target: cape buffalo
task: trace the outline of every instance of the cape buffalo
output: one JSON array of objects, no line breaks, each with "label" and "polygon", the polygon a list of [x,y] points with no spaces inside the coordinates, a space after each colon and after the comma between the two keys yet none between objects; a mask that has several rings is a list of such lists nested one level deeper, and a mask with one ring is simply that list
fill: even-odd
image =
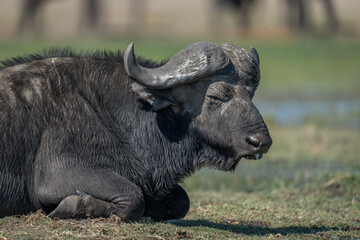
[{"label": "cape buffalo", "polygon": [[41,209],[52,217],[61,218],[106,217],[114,213],[125,221],[137,220],[143,216],[148,216],[157,221],[184,217],[189,209],[189,199],[185,191],[177,183],[201,167],[211,167],[226,171],[233,171],[241,158],[258,159],[268,151],[272,141],[262,117],[252,102],[252,98],[260,80],[259,57],[254,47],[248,52],[237,46],[228,43],[220,45],[210,42],[198,42],[187,47],[165,63],[160,64],[134,57],[134,45],[130,44],[123,56],[119,53],[99,52],[92,54],[76,54],[68,50],[51,50],[41,55],[32,55],[3,62],[0,72],[0,216],[23,214]]}]

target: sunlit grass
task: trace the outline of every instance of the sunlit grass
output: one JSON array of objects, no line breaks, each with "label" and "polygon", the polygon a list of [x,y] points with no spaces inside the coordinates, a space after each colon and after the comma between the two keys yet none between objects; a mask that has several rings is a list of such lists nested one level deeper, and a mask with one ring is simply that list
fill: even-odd
[{"label": "sunlit grass", "polygon": [[131,223],[122,223],[117,217],[77,220],[72,219],[62,220],[53,220],[40,213],[19,217],[7,217],[0,220],[0,236],[12,239],[107,239],[237,239],[245,238],[280,239],[296,238],[307,239],[326,239],[335,238],[348,239],[360,237],[359,221],[360,207],[358,200],[345,201],[341,198],[326,195],[326,190],[321,189],[311,192],[305,192],[294,189],[272,189],[274,190],[251,193],[221,193],[217,192],[191,193],[189,198],[194,199],[189,213],[184,219],[158,223],[146,218],[140,221]]}]

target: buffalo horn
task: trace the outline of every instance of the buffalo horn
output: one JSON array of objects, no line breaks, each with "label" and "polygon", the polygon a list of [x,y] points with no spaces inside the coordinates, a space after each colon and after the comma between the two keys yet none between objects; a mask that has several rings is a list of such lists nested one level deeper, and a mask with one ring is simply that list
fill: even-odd
[{"label": "buffalo horn", "polygon": [[258,65],[260,64],[259,60],[259,56],[255,48],[253,47],[251,47],[251,50],[250,55],[254,58]]},{"label": "buffalo horn", "polygon": [[230,61],[226,54],[224,53],[219,45],[211,42],[200,42],[190,45],[182,50],[172,58],[164,65],[157,68],[146,68],[139,65],[135,59],[134,48],[134,43],[130,44],[124,54],[124,62],[125,68],[129,76],[138,83],[148,88],[155,89],[164,89],[199,80],[199,79],[213,74],[229,65]]},{"label": "buffalo horn", "polygon": [[229,56],[236,68],[240,77],[241,78],[242,78],[244,74],[252,77],[252,81],[255,89],[258,87],[260,80],[259,57],[259,56],[255,48],[251,47],[251,51],[249,52],[244,49],[237,46],[229,43],[222,44],[222,46],[224,50]]}]

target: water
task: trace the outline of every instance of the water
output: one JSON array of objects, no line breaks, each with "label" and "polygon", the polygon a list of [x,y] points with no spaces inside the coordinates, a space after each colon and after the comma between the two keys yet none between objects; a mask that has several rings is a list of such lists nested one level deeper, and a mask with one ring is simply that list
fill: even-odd
[{"label": "water", "polygon": [[305,123],[310,118],[317,117],[333,123],[338,121],[338,125],[344,125],[350,127],[360,128],[360,99],[358,100],[348,100],[326,101],[301,101],[297,100],[291,101],[287,100],[277,101],[254,101],[261,114],[265,117],[272,117],[278,125],[300,125]]}]

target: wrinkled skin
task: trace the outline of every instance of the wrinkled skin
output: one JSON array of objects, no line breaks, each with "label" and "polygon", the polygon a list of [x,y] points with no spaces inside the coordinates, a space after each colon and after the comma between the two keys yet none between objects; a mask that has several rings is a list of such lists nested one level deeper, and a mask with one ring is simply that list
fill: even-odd
[{"label": "wrinkled skin", "polygon": [[[261,116],[251,100],[255,90],[251,87],[245,87],[245,82],[240,82],[236,84],[228,82],[217,82],[211,83],[205,95],[205,98],[201,113],[195,118],[194,127],[203,141],[212,149],[216,148],[221,149],[222,152],[226,152],[223,157],[213,156],[208,156],[205,165],[214,165],[219,169],[227,171],[234,170],[241,157],[253,157],[254,153],[253,146],[248,144],[247,137],[252,134],[261,132],[267,135],[268,131]],[[208,128],[201,128],[205,125]],[[234,118],[238,121],[233,121]],[[251,83],[246,84],[251,85]]]},{"label": "wrinkled skin", "polygon": [[[258,159],[269,150],[272,142],[265,124],[252,99],[260,79],[257,52],[249,52],[230,44],[219,45],[207,42],[200,42],[182,51],[171,60],[177,65],[160,65],[140,59],[142,65],[148,67],[150,71],[138,68],[127,50],[124,62],[116,56],[80,56],[73,58],[71,53],[53,53],[49,56],[31,58],[8,63],[0,72],[0,156],[0,217],[15,214],[22,214],[40,209],[55,218],[107,217],[114,213],[125,221],[133,221],[147,215],[157,221],[185,217],[190,205],[188,195],[177,183],[201,167],[210,167],[233,172],[241,158]],[[155,78],[149,81],[149,71]],[[186,57],[191,53],[191,61]]]}]

